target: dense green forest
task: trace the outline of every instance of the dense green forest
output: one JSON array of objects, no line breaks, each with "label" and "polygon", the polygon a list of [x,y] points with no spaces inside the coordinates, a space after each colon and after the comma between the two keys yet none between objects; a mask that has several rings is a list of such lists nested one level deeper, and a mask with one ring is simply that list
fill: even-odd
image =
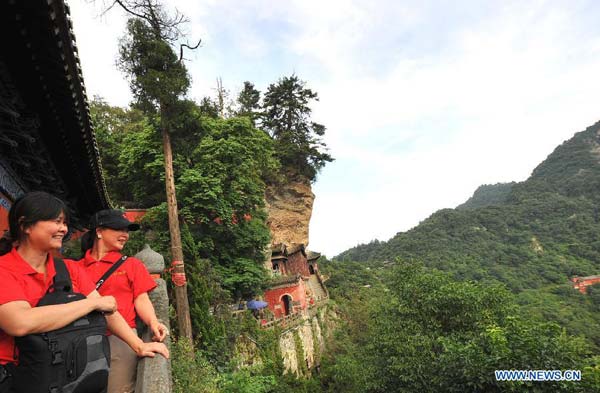
[{"label": "dense green forest", "polygon": [[[346,310],[348,325],[338,352],[342,355],[332,359],[333,370],[360,379],[355,383],[365,388],[359,391],[383,392],[395,386],[404,386],[407,391],[594,391],[599,390],[600,305],[595,288],[586,296],[573,289],[570,277],[600,274],[600,218],[598,212],[600,189],[600,122],[560,145],[524,182],[480,187],[469,201],[455,209],[441,209],[409,231],[398,234],[388,241],[376,241],[347,250],[323,265],[332,274],[328,286]],[[581,383],[516,385],[494,382],[493,369],[587,369]],[[340,384],[338,376],[333,378],[334,384]],[[501,352],[494,346],[503,343]]]}]

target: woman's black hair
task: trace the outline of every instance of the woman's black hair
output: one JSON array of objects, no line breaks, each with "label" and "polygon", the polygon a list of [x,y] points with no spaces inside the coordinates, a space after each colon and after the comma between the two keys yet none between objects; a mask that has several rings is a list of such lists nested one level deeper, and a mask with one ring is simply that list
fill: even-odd
[{"label": "woman's black hair", "polygon": [[88,249],[92,249],[95,240],[96,228],[90,228],[87,232],[82,235],[81,240],[81,250],[83,254],[82,259]]},{"label": "woman's black hair", "polygon": [[27,193],[16,199],[10,208],[8,216],[9,230],[0,240],[0,255],[6,254],[11,250],[15,241],[23,240],[24,230],[39,221],[51,220],[57,218],[62,212],[68,222],[69,211],[64,202],[58,198],[48,193],[41,191],[36,191]]}]

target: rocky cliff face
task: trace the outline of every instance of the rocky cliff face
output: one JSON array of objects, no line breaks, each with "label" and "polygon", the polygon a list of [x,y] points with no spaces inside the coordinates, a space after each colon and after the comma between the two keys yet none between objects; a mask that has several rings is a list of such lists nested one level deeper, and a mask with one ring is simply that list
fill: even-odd
[{"label": "rocky cliff face", "polygon": [[[300,325],[283,333],[280,337],[279,342],[281,356],[283,361],[284,373],[290,373],[300,377],[306,377],[311,375],[313,370],[320,364],[320,360],[325,349],[325,339],[321,325],[317,317],[313,316],[312,318],[308,318]],[[323,322],[326,318],[326,308],[321,308],[320,313]]]},{"label": "rocky cliff face", "polygon": [[267,223],[270,229],[272,238],[272,244],[283,243],[288,245],[294,243],[301,243],[308,246],[309,224],[312,213],[314,195],[311,189],[310,182],[306,180],[300,181],[295,180],[282,185],[269,185],[266,190],[265,196],[268,219]]}]

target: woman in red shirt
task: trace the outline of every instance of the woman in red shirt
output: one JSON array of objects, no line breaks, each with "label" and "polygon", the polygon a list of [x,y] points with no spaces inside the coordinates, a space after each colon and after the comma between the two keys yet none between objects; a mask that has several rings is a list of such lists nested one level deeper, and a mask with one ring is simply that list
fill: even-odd
[{"label": "woman in red shirt", "polygon": [[67,208],[61,200],[44,192],[31,192],[17,199],[9,211],[9,232],[0,241],[0,392],[9,392],[12,387],[11,369],[18,364],[18,354],[13,337],[37,333],[47,332],[61,328],[95,310],[105,312],[109,329],[128,343],[139,356],[153,356],[157,352],[168,358],[168,350],[163,344],[153,343],[143,343],[130,329],[117,310],[115,298],[111,296],[100,296],[92,282],[78,264],[71,261],[65,261],[75,291],[87,295],[86,299],[64,304],[36,307],[37,303],[46,293],[52,284],[56,271],[51,253],[62,246],[62,241],[67,232]]},{"label": "woman in red shirt", "polygon": [[[156,284],[141,261],[129,256],[103,284],[99,289],[100,295],[113,296],[117,299],[118,310],[135,333],[136,321],[136,314],[149,327],[155,341],[163,342],[167,334],[167,327],[158,321],[154,308],[147,293],[155,288]],[[81,244],[84,256],[80,262],[93,282],[97,282],[108,269],[123,257],[121,252],[129,238],[129,231],[139,230],[139,225],[128,220],[120,210],[109,209],[96,212],[90,224],[90,230],[82,237]],[[111,348],[111,370],[109,376],[108,393],[132,392],[135,386],[137,365],[137,355],[118,337],[110,336],[109,340]]]}]

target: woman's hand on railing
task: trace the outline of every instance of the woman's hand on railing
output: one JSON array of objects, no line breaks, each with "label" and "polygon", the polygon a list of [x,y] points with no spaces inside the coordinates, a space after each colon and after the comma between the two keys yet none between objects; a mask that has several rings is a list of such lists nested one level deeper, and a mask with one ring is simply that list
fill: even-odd
[{"label": "woman's hand on railing", "polygon": [[152,340],[156,342],[163,342],[166,337],[169,333],[168,328],[163,324],[157,321],[149,327],[152,334]]},{"label": "woman's hand on railing", "polygon": [[135,349],[137,356],[142,357],[154,357],[157,353],[168,359],[170,355],[168,350],[165,344],[156,342],[149,342],[147,343],[143,342]]}]

